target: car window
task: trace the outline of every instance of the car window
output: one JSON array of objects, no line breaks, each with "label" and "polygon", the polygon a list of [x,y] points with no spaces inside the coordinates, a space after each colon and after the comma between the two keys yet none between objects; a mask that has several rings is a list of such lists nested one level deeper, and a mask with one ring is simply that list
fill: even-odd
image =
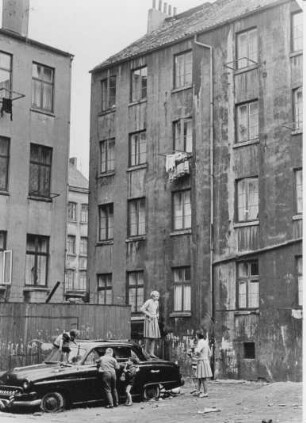
[{"label": "car window", "polygon": [[131,348],[126,346],[115,346],[111,348],[113,348],[114,354],[113,354],[117,361],[120,362],[127,361],[128,359],[131,355]]},{"label": "car window", "polygon": [[85,365],[95,365],[97,360],[99,359],[99,355],[97,351],[93,350],[88,354],[84,362]]}]

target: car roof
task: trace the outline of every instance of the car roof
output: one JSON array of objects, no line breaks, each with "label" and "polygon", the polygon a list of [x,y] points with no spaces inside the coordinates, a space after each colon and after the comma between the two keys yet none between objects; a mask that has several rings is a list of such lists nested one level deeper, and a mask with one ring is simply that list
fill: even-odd
[{"label": "car roof", "polygon": [[81,344],[85,346],[85,345],[91,347],[96,346],[100,346],[102,343],[106,346],[114,345],[118,346],[119,345],[131,346],[135,346],[140,348],[140,346],[134,342],[129,340],[115,339],[104,339],[90,340],[84,339],[86,340],[78,339],[76,340],[75,340],[77,344]]}]

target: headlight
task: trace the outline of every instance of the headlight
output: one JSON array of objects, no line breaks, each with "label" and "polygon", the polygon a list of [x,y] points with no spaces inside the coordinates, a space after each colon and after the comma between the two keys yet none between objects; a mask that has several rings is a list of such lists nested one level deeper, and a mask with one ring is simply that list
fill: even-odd
[{"label": "headlight", "polygon": [[23,382],[23,389],[26,390],[29,388],[30,384],[30,382],[26,380],[26,381]]}]

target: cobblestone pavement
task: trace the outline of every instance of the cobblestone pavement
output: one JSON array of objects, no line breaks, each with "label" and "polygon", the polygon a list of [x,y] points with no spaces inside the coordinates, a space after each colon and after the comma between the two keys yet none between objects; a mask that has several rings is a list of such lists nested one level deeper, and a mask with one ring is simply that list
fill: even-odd
[{"label": "cobblestone pavement", "polygon": [[273,423],[302,423],[302,383],[282,382],[270,384],[255,382],[211,381],[209,385],[209,398],[195,398],[190,394],[191,386],[188,382],[182,389],[179,395],[155,401],[136,403],[131,407],[120,406],[113,409],[105,409],[104,407],[78,408],[55,414],[44,414],[40,412],[32,414],[14,414],[0,413],[0,423],[44,423],[48,422],[65,423],[82,423],[86,422],[95,423],[101,422],[106,423],[173,423],[179,422],[236,423],[258,423],[267,422],[271,419]]}]

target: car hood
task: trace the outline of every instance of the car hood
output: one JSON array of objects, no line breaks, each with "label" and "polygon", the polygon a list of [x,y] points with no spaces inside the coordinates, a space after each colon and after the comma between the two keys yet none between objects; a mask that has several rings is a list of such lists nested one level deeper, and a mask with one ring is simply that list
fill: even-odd
[{"label": "car hood", "polygon": [[17,386],[22,384],[25,379],[32,382],[36,382],[40,380],[44,380],[50,378],[54,378],[62,374],[70,373],[75,371],[75,366],[69,367],[61,366],[58,364],[50,364],[42,363],[42,364],[27,366],[23,367],[15,368],[11,371],[5,372],[0,378],[0,385],[3,384],[8,385]]}]

